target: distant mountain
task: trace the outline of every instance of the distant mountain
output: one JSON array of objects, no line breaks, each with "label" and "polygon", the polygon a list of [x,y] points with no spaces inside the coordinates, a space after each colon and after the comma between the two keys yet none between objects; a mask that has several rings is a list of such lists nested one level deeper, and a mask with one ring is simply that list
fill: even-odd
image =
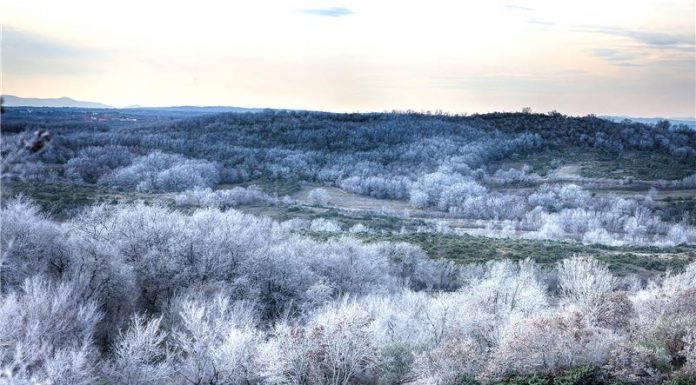
[{"label": "distant mountain", "polygon": [[[98,109],[105,108],[116,108],[111,106],[96,102],[80,101],[68,97],[54,98],[25,98],[12,95],[2,95],[3,99],[3,105],[7,107],[61,107],[84,108],[94,108]],[[175,113],[200,115],[199,114],[230,112],[240,113],[251,112],[261,112],[267,109],[259,108],[250,108],[226,106],[176,106],[154,107],[145,107],[135,104],[118,109],[125,111],[152,112],[163,111]]]},{"label": "distant mountain", "polygon": [[683,124],[696,131],[696,119],[684,118],[663,118],[659,117],[651,118],[638,117],[624,116],[599,116],[602,118],[616,122],[620,122],[623,120],[628,119],[634,122],[653,125],[662,120],[667,120],[673,125]]},{"label": "distant mountain", "polygon": [[12,95],[2,95],[3,99],[3,105],[7,107],[63,107],[86,108],[111,108],[113,107],[103,104],[94,102],[80,101],[68,97],[54,98],[25,98]]}]

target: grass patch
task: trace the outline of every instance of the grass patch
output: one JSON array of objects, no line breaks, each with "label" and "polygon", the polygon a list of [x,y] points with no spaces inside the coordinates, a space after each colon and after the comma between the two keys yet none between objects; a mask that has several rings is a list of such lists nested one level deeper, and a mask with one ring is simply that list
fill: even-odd
[{"label": "grass patch", "polygon": [[[354,236],[368,242],[386,241],[405,242],[420,246],[430,258],[445,258],[462,264],[481,263],[491,260],[509,259],[516,260],[531,258],[544,267],[551,267],[561,260],[579,254],[589,254],[607,263],[612,271],[620,276],[633,273],[648,277],[656,272],[663,272],[668,270],[677,271],[681,270],[689,263],[696,260],[696,246],[683,245],[670,248],[642,247],[614,247],[599,245],[585,245],[580,243],[545,240],[531,240],[500,238],[491,238],[479,236],[430,233],[390,234],[371,234],[361,233]],[[318,239],[326,239],[336,235],[320,233],[311,235]]]},{"label": "grass patch", "polygon": [[376,231],[398,231],[403,228],[414,229],[418,226],[426,225],[423,221],[416,219],[402,218],[391,216],[376,215],[371,213],[351,213],[331,208],[324,208],[301,205],[277,205],[273,206],[241,206],[236,208],[246,213],[266,216],[277,221],[285,221],[296,218],[309,220],[320,219],[320,218],[337,221],[345,231],[357,224],[362,224]]},{"label": "grass patch", "polygon": [[152,201],[163,201],[161,196],[150,194],[118,191],[101,186],[90,184],[43,183],[37,182],[12,181],[3,181],[2,199],[6,199],[22,195],[31,199],[39,205],[44,212],[57,219],[67,218],[82,207],[104,203],[113,204],[124,202],[132,202],[137,200]]}]

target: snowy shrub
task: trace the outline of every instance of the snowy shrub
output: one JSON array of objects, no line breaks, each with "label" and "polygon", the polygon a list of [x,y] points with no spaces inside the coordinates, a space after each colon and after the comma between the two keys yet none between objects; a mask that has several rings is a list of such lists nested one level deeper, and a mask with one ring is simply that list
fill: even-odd
[{"label": "snowy shrub", "polygon": [[92,384],[96,379],[95,366],[96,348],[92,346],[92,337],[100,317],[97,307],[92,302],[79,302],[76,290],[69,282],[56,284],[37,277],[27,279],[19,290],[2,296],[0,302],[0,346],[0,382],[6,377],[10,383],[40,383],[46,381],[60,385],[79,384]]},{"label": "snowy shrub", "polygon": [[330,197],[326,190],[321,188],[315,188],[308,193],[308,200],[310,205],[319,206],[324,206],[328,205]]},{"label": "snowy shrub", "polygon": [[220,178],[218,165],[204,160],[198,160],[188,159],[180,155],[154,152],[148,155],[135,158],[131,165],[117,169],[111,173],[100,178],[100,182],[109,186],[124,188],[135,188],[140,191],[181,191],[194,188],[210,187],[216,185]]},{"label": "snowy shrub", "polygon": [[206,207],[222,208],[223,209],[242,205],[259,204],[272,204],[279,201],[265,193],[256,186],[245,187],[235,187],[231,189],[223,189],[214,191],[209,188],[188,190],[178,194],[174,198],[175,202],[180,205],[188,205]]},{"label": "snowy shrub", "polygon": [[95,183],[104,175],[116,169],[128,166],[133,162],[134,155],[127,147],[110,145],[101,147],[97,146],[87,147],[79,151],[77,156],[69,160],[66,166],[66,174],[75,179],[90,183]]}]

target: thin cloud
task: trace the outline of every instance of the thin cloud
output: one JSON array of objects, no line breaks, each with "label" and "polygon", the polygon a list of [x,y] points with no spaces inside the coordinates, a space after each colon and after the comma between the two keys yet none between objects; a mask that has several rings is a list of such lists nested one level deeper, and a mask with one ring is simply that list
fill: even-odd
[{"label": "thin cloud", "polygon": [[104,52],[97,50],[89,49],[42,36],[34,33],[18,30],[4,25],[2,32],[2,47],[3,63],[6,70],[12,73],[41,74],[70,73],[79,74],[90,70],[90,65],[97,59],[104,56]]},{"label": "thin cloud", "polygon": [[350,15],[354,13],[353,11],[347,8],[341,7],[334,7],[330,8],[308,9],[300,11],[305,14],[318,16],[329,17],[341,17]]},{"label": "thin cloud", "polygon": [[597,33],[617,36],[629,38],[648,46],[660,48],[693,48],[696,44],[696,38],[692,35],[669,34],[665,33],[644,31],[631,30],[622,28],[614,27],[580,26],[575,28],[576,31],[583,32]]},{"label": "thin cloud", "polygon": [[632,67],[645,66],[642,64],[636,63],[636,60],[638,60],[645,55],[634,52],[627,52],[609,48],[598,48],[590,50],[591,55],[604,60],[618,66],[627,66]]}]

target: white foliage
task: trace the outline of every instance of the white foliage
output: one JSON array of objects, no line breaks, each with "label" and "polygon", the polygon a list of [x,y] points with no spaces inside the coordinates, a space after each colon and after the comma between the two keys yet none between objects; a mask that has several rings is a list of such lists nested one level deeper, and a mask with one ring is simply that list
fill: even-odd
[{"label": "white foliage", "polygon": [[603,296],[611,292],[617,286],[617,280],[609,270],[608,266],[590,257],[574,257],[561,261],[558,267],[559,275],[559,282],[561,289],[561,297],[565,304],[570,306],[577,307],[587,318],[589,322],[594,324],[597,319],[598,313],[602,305]]},{"label": "white foliage", "polygon": [[140,191],[181,191],[194,188],[201,188],[214,186],[219,182],[220,174],[218,165],[204,160],[192,160],[177,154],[167,154],[159,152],[154,153],[134,159],[131,165],[117,169],[112,172],[101,177],[99,182],[110,186],[128,188],[135,188]]},{"label": "white foliage", "polygon": [[311,190],[308,194],[308,200],[310,205],[319,206],[327,206],[329,203],[330,197],[328,193],[325,189],[321,188],[316,188]]},{"label": "white foliage", "polygon": [[203,383],[246,384],[255,379],[258,371],[255,365],[257,351],[260,340],[260,334],[253,324],[252,319],[244,304],[234,304],[226,297],[218,295],[207,301],[202,301],[190,298],[182,298],[177,306],[179,320],[176,324],[172,337],[172,348],[176,356],[174,368],[180,383]]},{"label": "white foliage", "polygon": [[104,377],[108,379],[109,383],[116,385],[138,385],[157,384],[170,381],[174,368],[164,344],[167,334],[161,330],[161,318],[153,318],[148,320],[144,317],[136,315],[132,319],[126,332],[120,335],[113,349],[111,359],[104,364],[102,370]]},{"label": "white foliage", "polygon": [[97,354],[92,344],[92,337],[100,316],[95,305],[90,302],[79,302],[74,288],[69,282],[54,284],[43,279],[36,277],[25,281],[21,290],[0,297],[0,347],[0,383],[6,379],[11,383],[37,383],[45,381],[61,385],[78,384],[90,384],[95,380],[94,363]]}]

